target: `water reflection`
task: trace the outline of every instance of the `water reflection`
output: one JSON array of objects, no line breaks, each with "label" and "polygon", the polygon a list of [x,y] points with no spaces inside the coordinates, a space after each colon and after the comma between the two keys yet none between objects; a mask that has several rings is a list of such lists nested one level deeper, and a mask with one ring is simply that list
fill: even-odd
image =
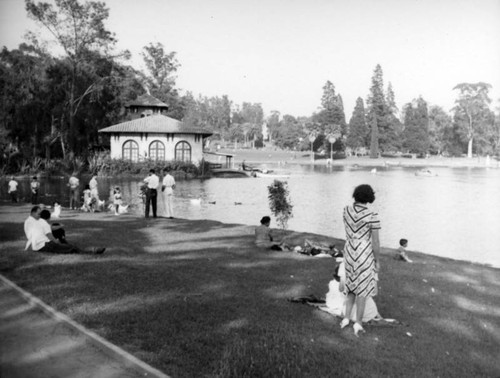
[{"label": "water reflection", "polygon": [[[371,167],[286,166],[286,168],[268,165],[277,174],[289,173],[288,182],[294,215],[289,224],[290,229],[311,232],[343,238],[342,208],[351,201],[353,188],[362,183],[370,184],[376,190],[376,200],[374,206],[380,214],[382,225],[381,240],[383,246],[397,247],[400,237],[409,239],[409,249],[460,259],[500,265],[500,256],[497,251],[500,241],[498,229],[500,222],[500,197],[497,192],[500,187],[500,169],[436,168],[437,177],[423,177],[414,175],[417,169],[397,167],[379,168],[376,174],[371,173]],[[263,215],[269,214],[267,186],[271,184],[273,177],[265,178],[244,178],[179,181],[175,193],[174,210],[177,217],[191,219],[212,219],[227,223],[239,223],[255,225]],[[132,204],[132,213],[143,215],[142,199],[138,197],[140,178],[117,179],[99,178],[100,197],[108,199],[111,186],[121,186],[125,201]],[[45,203],[50,203],[57,198],[63,199],[63,207],[68,205],[67,178],[42,179],[41,195]],[[20,191],[28,193],[29,180],[20,180]],[[6,199],[7,181],[3,181],[0,193]],[[160,195],[158,206],[160,216],[164,214],[163,203]],[[90,178],[82,178],[81,183],[87,183]],[[191,201],[200,198],[202,202]]]}]

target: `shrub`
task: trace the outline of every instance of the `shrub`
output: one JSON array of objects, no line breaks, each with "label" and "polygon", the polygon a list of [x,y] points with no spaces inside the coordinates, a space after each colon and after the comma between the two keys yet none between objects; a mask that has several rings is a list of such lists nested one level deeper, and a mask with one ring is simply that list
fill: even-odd
[{"label": "shrub", "polygon": [[268,194],[269,203],[271,211],[276,218],[278,225],[284,230],[287,228],[288,220],[293,216],[292,213],[293,206],[289,199],[289,192],[287,182],[280,181],[275,179],[272,184],[268,186],[269,196]]}]

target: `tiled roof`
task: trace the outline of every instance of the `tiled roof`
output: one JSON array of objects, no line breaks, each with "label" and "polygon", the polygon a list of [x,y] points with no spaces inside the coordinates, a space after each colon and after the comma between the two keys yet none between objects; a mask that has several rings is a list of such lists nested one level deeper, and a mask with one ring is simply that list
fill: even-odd
[{"label": "tiled roof", "polygon": [[131,101],[124,106],[127,107],[136,106],[147,107],[161,107],[168,108],[168,105],[156,98],[146,93],[136,98],[135,100]]},{"label": "tiled roof", "polygon": [[202,129],[192,128],[184,128],[181,122],[172,118],[162,115],[153,115],[147,117],[139,118],[134,120],[121,123],[99,130],[99,132],[110,133],[156,133],[191,134],[200,134],[204,136],[209,136],[213,133]]}]

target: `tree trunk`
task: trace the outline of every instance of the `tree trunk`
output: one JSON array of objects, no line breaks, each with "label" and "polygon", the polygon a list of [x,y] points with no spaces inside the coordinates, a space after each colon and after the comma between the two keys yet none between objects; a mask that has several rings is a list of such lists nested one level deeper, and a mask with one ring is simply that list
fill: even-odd
[{"label": "tree trunk", "polygon": [[372,159],[378,158],[379,151],[378,136],[378,128],[377,123],[376,116],[374,116],[372,122],[371,133],[370,154],[370,158],[374,158]]},{"label": "tree trunk", "polygon": [[473,137],[470,137],[468,143],[467,157],[470,158],[472,158],[472,149],[473,141]]}]

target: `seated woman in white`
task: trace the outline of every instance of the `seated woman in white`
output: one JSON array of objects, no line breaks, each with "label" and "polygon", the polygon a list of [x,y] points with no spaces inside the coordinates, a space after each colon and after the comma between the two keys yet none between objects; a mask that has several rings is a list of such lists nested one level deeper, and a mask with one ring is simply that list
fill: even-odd
[{"label": "seated woman in white", "polygon": [[[329,282],[329,290],[326,296],[326,306],[325,310],[330,313],[337,316],[343,317],[346,309],[345,300],[346,296],[345,291],[345,267],[342,261],[337,267],[334,274],[334,279]],[[372,297],[368,297],[366,301],[365,309],[363,317],[363,322],[367,322],[371,320],[377,320],[382,319],[378,312],[377,307]],[[355,304],[351,313],[352,321],[355,321],[356,306]]]}]

